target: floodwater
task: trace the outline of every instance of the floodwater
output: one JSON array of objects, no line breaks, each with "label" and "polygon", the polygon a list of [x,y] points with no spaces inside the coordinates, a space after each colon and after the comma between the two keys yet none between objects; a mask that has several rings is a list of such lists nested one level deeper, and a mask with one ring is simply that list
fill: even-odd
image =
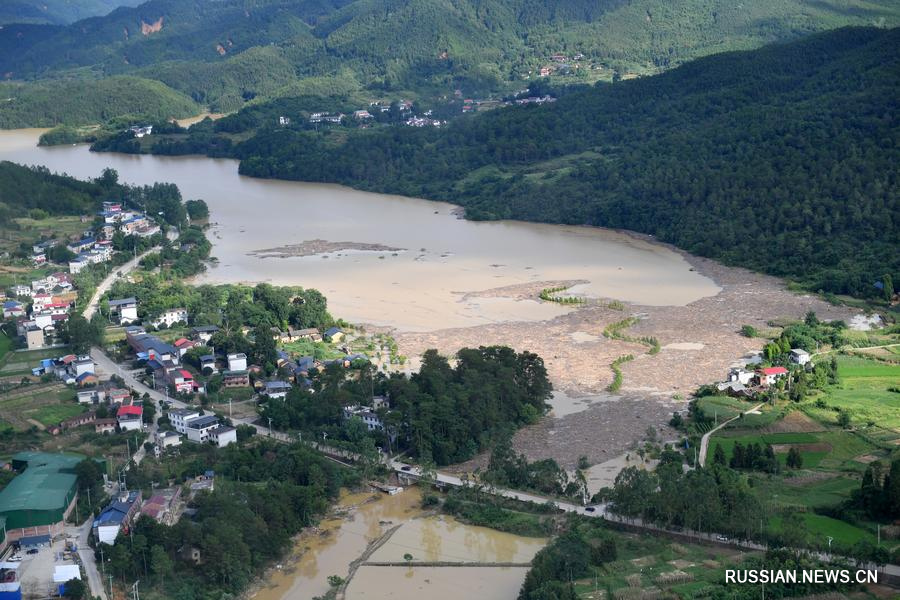
[{"label": "floodwater", "polygon": [[413,555],[412,563],[404,566],[361,566],[351,580],[346,592],[346,598],[414,598],[424,589],[436,600],[456,598],[459,591],[470,590],[478,593],[473,597],[515,598],[527,572],[527,567],[443,567],[415,566],[418,561],[474,562],[528,562],[545,543],[544,539],[528,538],[461,524],[450,517],[424,516],[420,507],[421,493],[416,487],[394,496],[367,494],[345,494],[340,501],[337,508],[344,516],[323,521],[318,534],[303,535],[295,544],[292,558],[268,578],[266,585],[253,596],[253,600],[305,600],[322,595],[330,588],[327,579],[330,575],[348,576],[349,564],[364,553],[368,545],[393,527],[400,525],[387,542],[372,554],[368,560],[382,562],[405,562],[405,554]]},{"label": "floodwater", "polygon": [[[204,282],[264,282],[317,288],[327,295],[332,313],[353,322],[390,326],[407,331],[426,331],[507,321],[543,321],[576,309],[554,303],[479,292],[503,287],[547,281],[586,280],[577,289],[579,295],[614,299],[648,305],[682,305],[719,292],[713,281],[691,270],[682,256],[662,246],[605,229],[515,222],[471,222],[456,217],[454,205],[398,196],[362,192],[339,186],[249,178],[237,175],[237,161],[199,157],[165,157],[91,153],[85,145],[40,148],[35,145],[42,130],[0,131],[0,160],[40,165],[81,178],[96,177],[106,167],[117,169],[123,182],[148,185],[158,181],[177,183],[186,199],[203,198],[211,208],[213,254],[220,262],[199,279]],[[250,255],[259,250],[297,245],[310,240],[376,245],[402,250],[372,251],[353,249],[309,256],[265,257]]]}]

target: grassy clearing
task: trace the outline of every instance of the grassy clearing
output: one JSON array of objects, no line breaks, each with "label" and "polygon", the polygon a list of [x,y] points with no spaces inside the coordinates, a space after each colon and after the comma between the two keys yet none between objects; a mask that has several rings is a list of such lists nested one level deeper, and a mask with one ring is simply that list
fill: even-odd
[{"label": "grassy clearing", "polygon": [[841,381],[838,385],[832,386],[820,397],[829,408],[819,408],[812,401],[803,405],[804,410],[812,417],[824,422],[835,422],[836,414],[830,407],[835,407],[848,411],[855,426],[871,423],[900,432],[900,393],[889,391],[889,387],[900,387],[900,365],[892,365],[862,358],[841,356],[838,360],[838,371]]},{"label": "grassy clearing", "polygon": [[328,360],[345,356],[345,354],[330,344],[325,342],[314,342],[307,340],[302,340],[293,342],[282,344],[282,349],[290,353],[300,356],[312,356],[319,360]]}]

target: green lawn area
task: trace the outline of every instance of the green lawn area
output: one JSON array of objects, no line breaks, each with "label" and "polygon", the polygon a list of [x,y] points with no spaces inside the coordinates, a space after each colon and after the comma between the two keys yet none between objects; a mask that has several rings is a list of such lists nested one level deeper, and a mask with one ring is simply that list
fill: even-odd
[{"label": "green lawn area", "polygon": [[[38,363],[45,358],[55,358],[67,354],[69,349],[64,347],[18,352],[11,352],[0,358],[0,374],[6,376],[22,374],[31,374],[31,369],[38,366]],[[2,354],[2,348],[0,348],[0,354]]]},{"label": "green lawn area", "polygon": [[[831,386],[821,397],[829,407],[837,407],[849,411],[854,426],[861,426],[873,422],[882,427],[900,431],[900,393],[888,391],[888,388],[900,386],[900,365],[892,365],[862,358],[841,356],[838,360],[839,385]],[[829,408],[825,409],[816,407],[814,402],[806,402],[803,407],[807,414],[823,422],[834,422],[837,414]]]}]

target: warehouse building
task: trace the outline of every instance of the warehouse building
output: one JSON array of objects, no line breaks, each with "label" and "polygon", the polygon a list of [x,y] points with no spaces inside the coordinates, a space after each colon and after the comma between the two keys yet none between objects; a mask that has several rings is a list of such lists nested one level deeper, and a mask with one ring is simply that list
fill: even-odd
[{"label": "warehouse building", "polygon": [[0,493],[0,519],[5,520],[5,538],[3,544],[31,536],[56,535],[63,532],[65,519],[74,507],[77,494],[77,477],[75,473],[75,466],[85,458],[81,455],[34,452],[22,452],[12,457],[11,465],[18,474]]}]

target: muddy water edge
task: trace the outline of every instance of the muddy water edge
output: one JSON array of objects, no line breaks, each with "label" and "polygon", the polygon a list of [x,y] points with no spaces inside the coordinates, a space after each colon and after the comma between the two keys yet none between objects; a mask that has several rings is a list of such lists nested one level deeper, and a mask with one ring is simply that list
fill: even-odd
[{"label": "muddy water edge", "polygon": [[[330,588],[329,576],[336,575],[350,582],[340,590],[339,597],[350,599],[387,598],[419,598],[427,596],[433,600],[456,599],[462,591],[467,597],[514,598],[528,570],[527,564],[547,541],[540,538],[530,538],[462,524],[451,517],[429,513],[421,508],[421,492],[416,486],[393,496],[375,492],[343,493],[329,516],[297,537],[291,551],[282,564],[272,569],[251,597],[255,600],[307,600],[326,594]],[[435,563],[464,563],[469,566],[433,566]],[[474,562],[484,566],[470,566]]]}]

